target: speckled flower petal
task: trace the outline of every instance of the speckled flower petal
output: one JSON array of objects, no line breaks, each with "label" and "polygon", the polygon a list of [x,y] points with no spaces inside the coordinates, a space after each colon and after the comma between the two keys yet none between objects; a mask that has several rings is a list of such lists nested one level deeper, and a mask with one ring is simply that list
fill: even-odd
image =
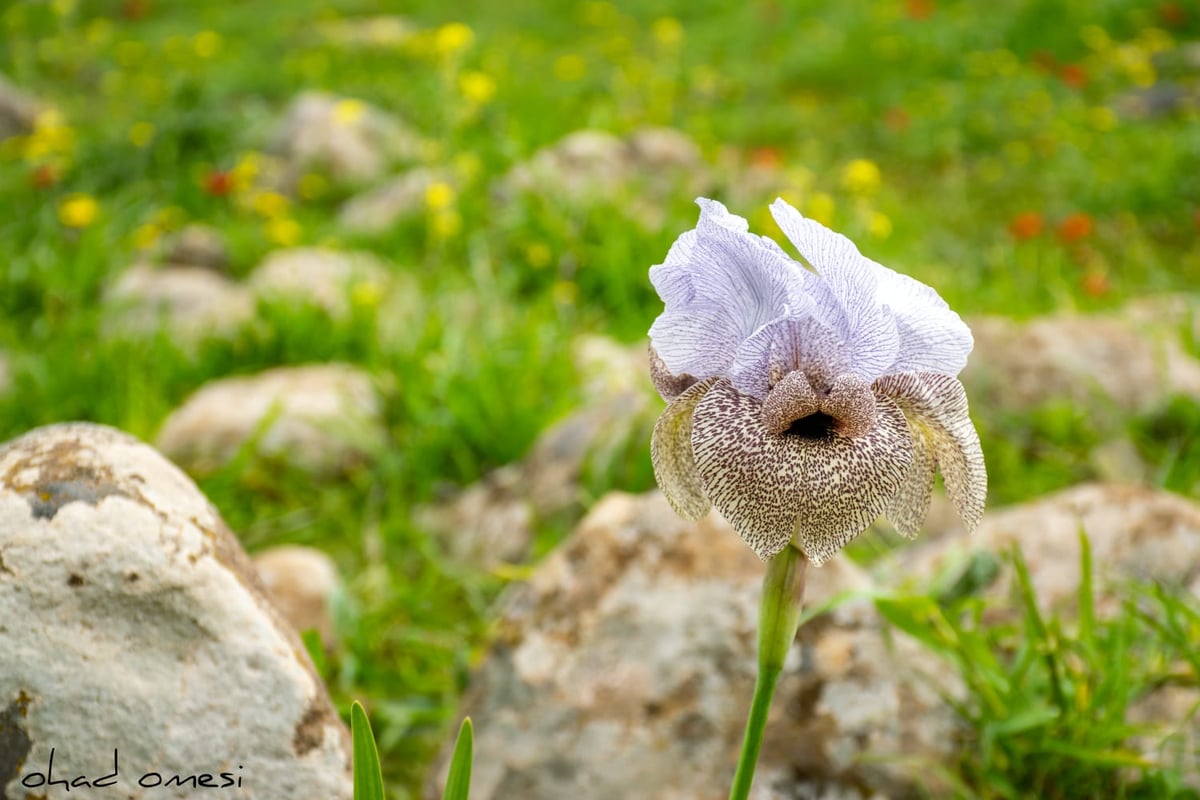
[{"label": "speckled flower petal", "polygon": [[670,373],[706,377],[723,374],[733,362],[739,346],[764,324],[787,313],[789,308],[803,304],[806,271],[775,247],[767,246],[762,238],[745,232],[743,219],[729,215],[719,203],[704,200],[698,228],[679,238],[663,264],[650,268],[650,278],[664,303],[664,311],[650,328],[651,341]]},{"label": "speckled flower petal", "polygon": [[671,402],[656,421],[651,440],[651,458],[656,480],[672,508],[682,517],[693,520],[703,517],[711,509],[711,504],[701,488],[692,451],[691,437],[693,428],[693,414],[697,405],[717,379],[710,378],[693,385]]},{"label": "speckled flower petal", "polygon": [[987,482],[986,468],[977,433],[971,421],[965,389],[956,378],[942,374],[905,372],[887,376],[874,383],[875,391],[893,399],[906,414],[914,428],[920,428],[929,439],[949,497],[969,530],[973,530],[981,518],[986,500]]},{"label": "speckled flower petal", "polygon": [[913,447],[913,460],[906,473],[900,489],[889,503],[884,513],[899,533],[910,539],[916,537],[923,528],[929,509],[936,473],[936,460],[927,429],[910,419],[909,424]]},{"label": "speckled flower petal", "polygon": [[666,402],[670,403],[691,386],[696,383],[696,378],[690,374],[675,375],[671,373],[658,355],[656,350],[651,345],[648,350],[651,378],[653,384],[660,395]]},{"label": "speckled flower petal", "polygon": [[852,439],[835,435],[822,439],[806,439],[791,434],[773,435],[766,431],[761,418],[761,403],[736,391],[727,380],[719,380],[707,391],[695,410],[691,437],[696,469],[705,493],[757,555],[767,561],[794,540],[814,564],[821,564],[869,526],[900,488],[912,457],[910,432],[901,410],[887,398],[879,398],[877,423],[869,433]]},{"label": "speckled flower petal", "polygon": [[[861,366],[855,372],[872,380],[888,372],[909,371],[930,371],[956,375],[961,371],[973,346],[970,330],[934,289],[908,276],[896,272],[862,255],[849,239],[802,215],[783,200],[776,200],[771,207],[772,214],[786,235],[828,284],[834,297],[847,310],[851,338],[856,342],[855,356]],[[892,327],[893,345],[887,342],[887,325]]]}]

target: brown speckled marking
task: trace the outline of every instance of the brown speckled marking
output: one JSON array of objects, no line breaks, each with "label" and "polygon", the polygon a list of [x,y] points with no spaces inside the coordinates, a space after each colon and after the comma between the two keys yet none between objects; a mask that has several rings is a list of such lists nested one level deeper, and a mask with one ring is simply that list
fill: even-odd
[{"label": "brown speckled marking", "polygon": [[897,405],[885,397],[877,398],[878,420],[870,431],[853,439],[837,433],[821,440],[768,432],[761,422],[761,403],[736,391],[727,380],[717,380],[695,408],[692,441],[696,465],[706,495],[761,559],[768,560],[794,540],[814,565],[820,565],[871,524],[899,490],[912,458],[912,444],[907,422]]},{"label": "brown speckled marking", "polygon": [[970,418],[966,393],[961,383],[954,377],[935,373],[911,372],[886,376],[876,381],[873,387],[879,392],[893,399],[907,415],[914,428],[920,428],[932,450],[932,456],[942,473],[947,493],[969,531],[973,531],[982,517],[987,493],[986,467],[977,433]]},{"label": "brown speckled marking", "polygon": [[662,398],[669,403],[674,400],[690,387],[697,382],[697,378],[689,374],[673,375],[662,360],[652,344],[649,348],[649,355],[651,378],[654,386]]},{"label": "brown speckled marking", "polygon": [[328,701],[322,702],[324,698],[319,696],[314,699],[296,727],[293,739],[293,749],[298,756],[302,756],[321,745],[324,740],[326,726],[331,722],[333,714]]},{"label": "brown speckled marking", "polygon": [[5,708],[0,709],[0,800],[7,800],[5,788],[19,773],[32,747],[32,742],[24,728],[22,723],[28,712],[28,707],[32,699],[26,692],[20,690],[16,696]]}]

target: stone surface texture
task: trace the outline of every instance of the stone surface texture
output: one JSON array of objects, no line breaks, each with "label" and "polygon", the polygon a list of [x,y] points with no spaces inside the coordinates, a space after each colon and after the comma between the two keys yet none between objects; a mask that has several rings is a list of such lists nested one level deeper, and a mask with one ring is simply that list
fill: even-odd
[{"label": "stone surface texture", "polygon": [[228,461],[253,438],[260,454],[285,459],[295,466],[317,473],[337,471],[361,462],[386,438],[381,417],[381,404],[371,376],[351,365],[334,363],[273,368],[257,375],[223,378],[202,386],[165,420],[155,444],[166,455],[195,474],[209,471]]},{"label": "stone surface texture", "polygon": [[159,268],[146,264],[136,264],[123,272],[105,294],[104,301],[108,309],[110,330],[147,335],[162,329],[167,331],[174,341],[184,344],[197,342],[207,337],[229,336],[255,317],[255,300],[245,288],[205,266],[168,266]]},{"label": "stone surface texture", "polygon": [[447,171],[424,167],[415,167],[377,186],[351,198],[343,205],[339,213],[339,220],[342,225],[355,232],[372,234],[386,231],[401,220],[415,216],[425,211],[426,190],[435,183],[445,183],[453,187],[456,182]]},{"label": "stone surface texture", "polygon": [[291,103],[275,136],[274,150],[284,158],[293,180],[310,170],[322,170],[337,182],[357,183],[381,178],[394,161],[412,159],[419,152],[420,140],[416,133],[394,116],[376,107],[352,98],[343,98],[321,92],[303,92]]},{"label": "stone surface texture", "polygon": [[[763,566],[719,515],[689,525],[676,516],[658,492],[642,496],[611,495],[598,504],[571,538],[538,567],[529,582],[507,596],[495,645],[476,677],[462,708],[477,721],[473,798],[573,798],[581,800],[639,797],[648,800],[725,798],[754,681],[757,605]],[[911,776],[897,762],[860,760],[864,752],[941,758],[952,744],[955,722],[928,682],[908,667],[914,646],[901,637],[886,642],[870,605],[857,599],[804,628],[787,664],[770,718],[760,770],[758,798],[891,796],[909,790]],[[843,558],[810,572],[808,594],[812,604],[868,585],[867,577]],[[440,782],[432,778],[425,797],[439,797]]]},{"label": "stone surface texture", "polygon": [[379,259],[368,253],[320,248],[303,247],[275,251],[269,254],[247,279],[247,286],[254,296],[265,301],[309,302],[336,317],[347,315],[356,292],[377,295],[388,285],[390,275]]},{"label": "stone surface texture", "polygon": [[0,75],[0,140],[29,133],[33,130],[39,109],[37,101],[31,96],[14,85],[4,75]]},{"label": "stone surface texture", "polygon": [[[193,787],[189,776],[225,773],[243,782],[236,796],[250,798],[351,798],[349,739],[301,643],[265,597],[250,562],[221,518],[187,477],[148,446],[114,429],[83,423],[44,427],[0,447],[0,721],[0,796],[12,798],[191,798],[213,790]],[[21,781],[47,768],[53,747],[55,777],[87,775],[94,779],[112,771],[115,748],[120,755],[115,786],[27,791]],[[139,777],[158,772],[165,784],[154,789],[138,787]],[[165,782],[182,775],[182,788]]]}]

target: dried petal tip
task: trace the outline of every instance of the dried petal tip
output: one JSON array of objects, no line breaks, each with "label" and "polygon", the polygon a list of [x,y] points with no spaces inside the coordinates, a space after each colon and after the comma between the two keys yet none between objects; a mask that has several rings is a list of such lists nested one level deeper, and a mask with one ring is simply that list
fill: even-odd
[{"label": "dried petal tip", "polygon": [[684,392],[698,380],[690,374],[673,375],[666,366],[654,347],[650,344],[649,351],[650,370],[652,382],[661,397],[669,403]]}]

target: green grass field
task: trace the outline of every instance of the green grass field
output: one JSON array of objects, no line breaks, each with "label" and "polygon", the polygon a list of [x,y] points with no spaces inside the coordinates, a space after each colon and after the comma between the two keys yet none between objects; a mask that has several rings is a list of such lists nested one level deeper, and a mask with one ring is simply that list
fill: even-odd
[{"label": "green grass field", "polygon": [[[318,485],[304,472],[247,456],[202,479],[201,486],[250,549],[283,542],[313,543],[336,556],[349,585],[341,613],[342,643],[324,665],[332,693],[346,714],[354,697],[370,705],[394,796],[412,796],[451,720],[471,665],[485,643],[488,607],[505,578],[456,566],[410,517],[415,506],[521,456],[546,425],[582,401],[570,347],[580,332],[638,342],[660,309],[646,271],[697,217],[690,193],[669,191],[648,214],[637,181],[582,209],[533,195],[499,199],[491,188],[511,167],[574,130],[590,126],[623,135],[648,124],[675,127],[694,139],[713,168],[712,191],[764,233],[778,234],[765,208],[776,192],[857,241],[868,255],[935,286],[960,313],[1024,317],[1060,309],[1103,310],[1151,292],[1193,290],[1200,282],[1200,115],[1195,105],[1147,111],[1137,98],[1172,85],[1200,86],[1200,8],[1182,0],[999,0],[993,3],[905,0],[719,3],[485,2],[392,4],[408,26],[375,41],[346,42],[351,23],[379,13],[378,3],[356,0],[239,3],[210,0],[10,0],[0,3],[0,72],[47,105],[32,133],[0,141],[0,350],[12,356],[13,390],[0,397],[0,442],[51,421],[94,420],[151,440],[167,414],[206,380],[283,365],[340,359],[395,378],[385,397],[389,436],[373,464]],[[188,222],[212,225],[229,240],[233,277],[244,277],[272,249],[305,244],[371,250],[414,283],[420,299],[400,323],[365,297],[340,321],[314,309],[266,306],[263,325],[190,351],[165,337],[136,338],[105,333],[100,298],[114,276]],[[420,131],[422,145],[410,161],[447,170],[454,188],[427,192],[417,214],[377,235],[351,234],[337,222],[338,207],[356,188],[314,170],[291,196],[266,189],[262,169],[273,123],[297,92],[319,88],[391,111]],[[995,503],[1019,501],[1088,477],[1089,422],[1068,407],[1024,419],[980,420]],[[1200,406],[1183,399],[1158,416],[1128,420],[1129,429],[1167,488],[1200,497]],[[959,770],[964,793],[1018,798],[1050,778],[1020,770],[1023,728],[995,733],[997,758]],[[591,490],[651,488],[647,442],[625,466],[593,478]],[[1138,674],[1127,685],[1103,687],[1107,721],[1118,720],[1133,690],[1156,677]],[[1154,775],[1127,796],[1172,796],[1177,776]],[[1093,717],[1065,715],[1064,740],[1085,728],[1112,733]],[[1127,642],[1140,619],[1132,612],[1102,634]],[[1169,650],[1198,628],[1194,611],[1182,633],[1157,629]],[[1075,741],[1083,755],[1116,746],[1100,734]],[[1128,764],[1080,757],[1084,767],[1111,776]],[[1004,651],[1003,633],[979,633],[981,645]],[[744,177],[771,175],[761,193]]]}]

